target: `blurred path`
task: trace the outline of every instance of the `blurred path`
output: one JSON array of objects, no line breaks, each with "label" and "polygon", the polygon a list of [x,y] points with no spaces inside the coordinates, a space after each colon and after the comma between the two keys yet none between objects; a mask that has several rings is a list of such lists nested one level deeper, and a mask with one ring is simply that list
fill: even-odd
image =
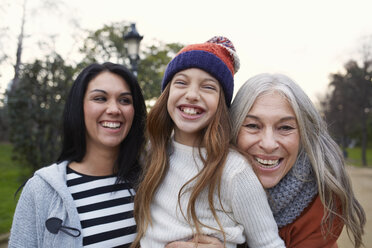
[{"label": "blurred path", "polygon": [[7,234],[1,234],[0,237],[0,248],[6,248],[8,247],[7,242],[9,235],[9,233],[5,233]]},{"label": "blurred path", "polygon": [[[364,243],[366,248],[372,248],[372,168],[366,168],[354,167],[348,166],[347,171],[351,177],[353,189],[356,195],[356,197],[365,210],[367,218],[365,229],[365,234],[363,237]],[[344,229],[338,241],[339,248],[349,248],[353,247],[351,242],[349,240],[345,229]]]}]

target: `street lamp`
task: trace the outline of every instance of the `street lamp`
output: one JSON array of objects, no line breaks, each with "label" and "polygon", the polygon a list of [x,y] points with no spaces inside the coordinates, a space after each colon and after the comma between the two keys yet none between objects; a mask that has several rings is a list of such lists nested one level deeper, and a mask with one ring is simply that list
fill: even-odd
[{"label": "street lamp", "polygon": [[132,70],[133,74],[137,77],[137,63],[139,59],[139,49],[140,43],[143,38],[143,36],[139,35],[138,31],[136,29],[135,23],[131,23],[131,30],[126,34],[122,37],[127,45],[127,52],[129,57]]}]

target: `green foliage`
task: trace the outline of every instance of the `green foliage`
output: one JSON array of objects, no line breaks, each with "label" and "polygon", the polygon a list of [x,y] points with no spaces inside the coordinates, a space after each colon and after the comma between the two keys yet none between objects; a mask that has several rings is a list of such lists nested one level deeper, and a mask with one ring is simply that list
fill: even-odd
[{"label": "green foliage", "polygon": [[122,22],[113,23],[110,25],[105,25],[101,28],[97,30],[88,32],[88,36],[84,42],[83,46],[80,50],[84,57],[82,63],[82,67],[95,62],[101,63],[109,61],[116,63],[122,64],[127,66],[129,65],[129,61],[125,47],[125,44],[123,39],[123,35],[128,32],[130,25],[126,21]]},{"label": "green foliage", "polygon": [[354,115],[356,106],[353,104],[348,104],[346,100],[352,98],[353,85],[348,82],[346,77],[342,73],[331,74],[331,80],[330,85],[333,89],[331,94],[323,104],[326,105],[325,112],[326,118],[330,126],[331,131],[343,148],[347,147],[349,143],[351,138],[350,134],[355,131],[356,127],[352,121]]},{"label": "green foliage", "polygon": [[356,61],[349,61],[345,66],[345,73],[341,73],[331,74],[331,79],[330,86],[332,91],[327,98],[322,104],[325,116],[330,126],[330,130],[343,149],[347,148],[351,140],[356,140],[362,149],[361,155],[363,164],[366,165],[366,150],[368,146],[368,138],[372,135],[368,133],[372,130],[367,124],[371,122],[372,106],[372,61],[365,61],[361,67]]},{"label": "green foliage", "polygon": [[17,190],[23,182],[20,176],[23,174],[22,169],[18,166],[14,165],[14,162],[11,161],[11,152],[12,148],[10,144],[0,143],[0,168],[1,172],[0,181],[0,194],[1,198],[0,203],[0,234],[4,233],[9,232],[11,226],[12,220],[16,205],[17,201],[14,197],[14,195]]},{"label": "green foliage", "polygon": [[55,53],[45,58],[45,61],[37,60],[33,63],[24,65],[21,72],[19,84],[17,88],[7,93],[8,99],[8,107],[10,139],[13,145],[13,158],[21,164],[29,166],[34,170],[55,161],[60,151],[62,114],[66,98],[75,70],[71,67],[66,65],[63,59]]},{"label": "green foliage", "polygon": [[[129,61],[123,38],[129,29],[129,25],[126,21],[107,25],[95,31],[90,31],[80,51],[84,59],[74,68],[66,64],[63,58],[56,54],[52,54],[44,58],[22,66],[20,72],[19,82],[16,88],[6,93],[7,101],[7,119],[2,120],[0,126],[9,126],[9,139],[13,144],[13,159],[19,163],[34,170],[51,163],[55,161],[60,151],[62,123],[62,114],[66,98],[76,72],[94,62],[102,63],[108,61],[123,64],[128,67]],[[162,77],[166,66],[183,45],[175,43],[167,44],[159,42],[160,44],[142,48],[138,69],[138,80],[143,90],[145,99],[152,99],[159,96]],[[0,116],[4,113],[6,108],[0,111]]]},{"label": "green foliage", "polygon": [[[107,61],[122,64],[130,69],[130,65],[123,37],[130,29],[129,23],[125,22],[119,22],[107,25],[95,31],[89,31],[88,37],[85,41],[83,46],[80,50],[84,57],[83,61],[79,65],[80,68],[84,67],[89,64],[95,62],[102,63]],[[140,60],[138,63],[138,80],[144,94],[144,99],[150,99],[157,98],[160,94],[160,89],[162,77],[166,66],[178,51],[183,47],[181,44],[175,43],[166,44],[159,42],[158,44],[147,47],[142,47],[140,56]]]},{"label": "green foliage", "polygon": [[166,44],[162,44],[154,45],[149,47],[145,49],[142,56],[144,58],[140,60],[138,72],[138,80],[143,92],[145,99],[151,99],[156,98],[160,95],[161,91],[161,83],[162,79],[166,66],[175,55],[183,46],[177,43]]}]

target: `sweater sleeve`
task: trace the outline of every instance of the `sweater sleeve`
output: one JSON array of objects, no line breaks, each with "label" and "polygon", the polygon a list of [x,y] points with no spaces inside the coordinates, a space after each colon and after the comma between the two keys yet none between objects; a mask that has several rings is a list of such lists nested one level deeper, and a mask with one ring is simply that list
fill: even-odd
[{"label": "sweater sleeve", "polygon": [[285,247],[284,242],[280,239],[277,226],[268,203],[266,194],[261,184],[250,166],[248,164],[242,171],[236,174],[232,181],[231,187],[232,201],[232,206],[235,218],[235,220],[244,226],[244,231],[247,241],[249,247],[252,248],[258,247],[263,248],[268,248]]},{"label": "sweater sleeve", "polygon": [[18,201],[13,219],[10,236],[9,244],[9,248],[24,247],[26,243],[28,247],[38,247],[38,230],[36,218],[36,211],[34,186],[33,182],[34,178],[31,178],[26,184],[23,189],[20,197]]}]

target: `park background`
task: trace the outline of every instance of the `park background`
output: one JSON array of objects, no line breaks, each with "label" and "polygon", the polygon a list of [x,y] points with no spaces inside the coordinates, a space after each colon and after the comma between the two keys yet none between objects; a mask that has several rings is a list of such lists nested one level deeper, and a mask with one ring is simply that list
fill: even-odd
[{"label": "park background", "polygon": [[[122,36],[130,32],[130,24],[135,23],[138,31],[142,37],[138,65],[138,77],[147,99],[155,99],[160,93],[158,85],[166,64],[182,45],[203,42],[215,35],[223,35],[232,40],[240,58],[241,66],[235,77],[235,93],[248,78],[262,72],[283,73],[295,79],[327,118],[331,131],[348,157],[355,191],[367,213],[367,233],[372,234],[371,221],[372,204],[368,200],[372,192],[372,187],[365,182],[371,182],[372,153],[371,86],[372,71],[369,65],[372,58],[372,1],[362,0],[316,1],[272,0],[253,1],[249,0],[236,0],[226,1],[214,0],[196,1],[161,0],[155,1],[135,0],[109,0],[105,1],[91,0],[68,1],[58,0],[0,0],[0,173],[0,233],[7,235],[16,202],[13,198],[14,192],[33,170],[55,159],[55,151],[58,147],[58,134],[63,98],[80,68],[90,62],[108,60],[130,65]],[[18,68],[22,92],[12,91],[15,67]],[[35,101],[38,108],[23,108],[28,97]],[[372,247],[371,235],[366,235],[366,247]],[[340,240],[345,248],[350,246],[343,234]],[[362,144],[365,148],[365,166],[362,167]],[[44,136],[37,145],[33,136]],[[22,50],[17,64],[17,53],[21,45]],[[362,116],[353,114],[362,109]],[[54,81],[49,79],[64,74]],[[46,99],[46,95],[52,95],[53,99]],[[365,98],[364,102],[358,101]]]}]

